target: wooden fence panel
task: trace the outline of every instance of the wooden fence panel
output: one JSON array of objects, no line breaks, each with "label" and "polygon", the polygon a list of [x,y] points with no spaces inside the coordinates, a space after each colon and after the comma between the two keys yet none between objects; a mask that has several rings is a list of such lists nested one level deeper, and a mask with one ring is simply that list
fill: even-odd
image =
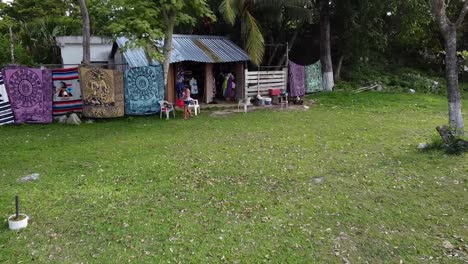
[{"label": "wooden fence panel", "polygon": [[270,89],[276,89],[287,90],[287,85],[288,75],[287,68],[283,68],[283,71],[251,71],[245,70],[245,80],[244,84],[245,88],[245,97],[253,97],[257,95],[268,96]]}]

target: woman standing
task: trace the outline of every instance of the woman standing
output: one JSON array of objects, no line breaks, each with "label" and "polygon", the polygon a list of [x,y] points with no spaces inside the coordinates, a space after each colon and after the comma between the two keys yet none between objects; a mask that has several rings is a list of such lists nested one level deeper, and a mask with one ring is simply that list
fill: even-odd
[{"label": "woman standing", "polygon": [[183,98],[182,98],[184,102],[184,118],[185,120],[188,119],[188,116],[192,116],[192,113],[190,108],[189,107],[190,104],[193,99],[192,99],[190,95],[191,95],[190,87],[188,87],[186,86],[183,94]]}]

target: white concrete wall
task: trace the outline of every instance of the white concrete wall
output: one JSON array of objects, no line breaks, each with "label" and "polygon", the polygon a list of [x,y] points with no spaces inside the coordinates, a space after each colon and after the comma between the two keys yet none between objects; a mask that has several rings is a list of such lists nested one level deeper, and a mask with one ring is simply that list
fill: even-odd
[{"label": "white concrete wall", "polygon": [[[81,64],[83,56],[83,49],[82,45],[74,44],[69,44],[61,48],[61,53],[64,66],[72,66],[68,64],[78,65]],[[93,62],[97,61],[101,61],[108,62],[108,57],[112,48],[112,45],[103,45],[91,44],[90,48],[91,50],[91,61]]]},{"label": "white concrete wall", "polygon": [[[71,37],[67,36],[68,37],[57,37],[56,39],[58,45],[61,49],[62,62],[66,68],[71,67],[77,66],[82,63],[83,54],[82,37],[72,36]],[[92,37],[90,46],[91,54],[91,62],[108,62],[108,57],[111,52],[112,48],[112,43],[111,39],[99,37]]]}]

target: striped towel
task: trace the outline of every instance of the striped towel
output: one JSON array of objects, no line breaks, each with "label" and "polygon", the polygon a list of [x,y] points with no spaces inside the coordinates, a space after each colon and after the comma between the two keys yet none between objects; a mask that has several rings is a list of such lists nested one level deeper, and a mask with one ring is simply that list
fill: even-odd
[{"label": "striped towel", "polygon": [[54,88],[53,107],[53,116],[63,115],[69,113],[74,113],[78,112],[81,113],[83,109],[83,101],[80,87],[79,78],[78,68],[68,68],[64,69],[57,69],[52,71],[52,76]]},{"label": "striped towel", "polygon": [[14,123],[14,117],[13,113],[9,99],[7,92],[5,88],[3,77],[0,70],[0,126],[6,124],[10,124]]}]

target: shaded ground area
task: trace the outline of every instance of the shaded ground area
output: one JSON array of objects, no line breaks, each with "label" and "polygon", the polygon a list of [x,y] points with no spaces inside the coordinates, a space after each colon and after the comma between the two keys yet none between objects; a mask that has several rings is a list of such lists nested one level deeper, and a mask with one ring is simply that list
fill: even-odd
[{"label": "shaded ground area", "polygon": [[[191,120],[159,120],[159,116],[149,117],[132,117],[73,126],[59,125],[27,125],[0,128],[0,205],[3,224],[0,229],[0,262],[128,262],[253,262],[351,263],[407,262],[462,263],[467,260],[468,231],[466,227],[468,156],[448,156],[439,151],[421,152],[416,149],[417,143],[430,141],[436,134],[434,127],[446,123],[446,98],[438,96],[368,93],[353,95],[335,93],[313,97],[319,104],[306,111],[255,111],[247,114],[233,113],[225,118],[213,118],[207,110]],[[31,216],[30,227],[18,233],[8,231],[6,218],[14,212],[14,194],[20,194],[23,212]],[[40,180],[20,184],[16,179],[32,173],[40,173]]]}]

